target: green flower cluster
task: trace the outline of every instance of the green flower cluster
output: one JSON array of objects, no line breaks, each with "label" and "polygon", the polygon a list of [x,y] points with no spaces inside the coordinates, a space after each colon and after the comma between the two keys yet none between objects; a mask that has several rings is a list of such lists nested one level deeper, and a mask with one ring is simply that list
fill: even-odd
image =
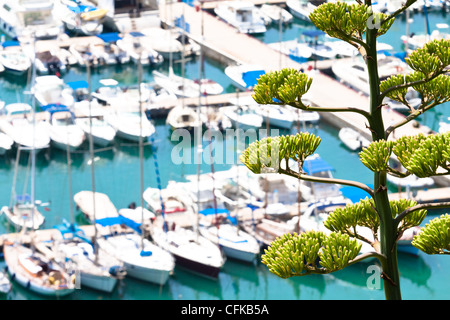
[{"label": "green flower cluster", "polygon": [[267,137],[252,143],[249,146],[240,156],[240,161],[248,167],[255,174],[270,172],[277,172],[280,167],[282,159],[285,159],[287,165],[289,159],[293,159],[294,161],[303,163],[306,158],[314,153],[322,140],[309,132],[302,132],[295,135],[272,137]]},{"label": "green flower cluster", "polygon": [[342,269],[348,265],[349,261],[353,260],[359,253],[362,245],[356,240],[350,239],[350,236],[339,233],[332,233],[328,235],[318,231],[311,231],[300,235],[287,233],[273,241],[262,257],[262,262],[267,265],[270,271],[282,278],[286,278],[294,276],[301,276],[313,273],[328,273]]},{"label": "green flower cluster", "polygon": [[389,89],[396,88],[387,92],[387,96],[392,99],[407,105],[407,102],[405,98],[408,88],[411,87],[419,93],[422,99],[424,107],[432,103],[435,105],[450,101],[450,76],[444,74],[444,70],[450,63],[450,40],[434,40],[429,42],[422,47],[412,52],[405,60],[413,72],[409,74],[394,75],[385,80],[380,83],[380,91],[383,92]]},{"label": "green flower cluster", "polygon": [[425,225],[421,230],[419,234],[415,236],[412,242],[412,245],[419,249],[428,254],[450,254],[450,214],[446,214],[439,217],[440,218],[435,218]]},{"label": "green flower cluster", "polygon": [[258,83],[254,88],[254,94],[252,95],[255,101],[260,104],[274,104],[278,103],[295,105],[296,103],[301,102],[301,98],[309,89],[313,80],[303,73],[291,68],[286,68],[280,71],[269,72],[263,75],[258,79]]},{"label": "green flower cluster", "polygon": [[388,166],[389,159],[392,153],[392,149],[394,144],[392,141],[378,140],[370,143],[368,147],[364,148],[359,154],[360,160],[364,165],[374,172],[378,172],[387,170]]},{"label": "green flower cluster", "polygon": [[439,169],[441,168],[447,171],[449,170],[450,160],[450,133],[445,133],[426,136],[422,134],[414,136],[408,136],[402,137],[395,141],[395,145],[393,151],[402,165],[411,173],[421,178],[433,176],[437,174]]},{"label": "green flower cluster", "polygon": [[[331,231],[345,233],[352,237],[356,237],[356,228],[357,226],[369,228],[376,236],[380,224],[378,215],[375,209],[375,204],[373,199],[365,198],[359,202],[342,208],[338,208],[330,214],[324,224],[325,227]],[[398,232],[402,233],[409,228],[420,225],[426,216],[427,211],[422,209],[412,212],[403,218],[398,228]],[[391,200],[390,203],[390,207],[393,218],[396,217],[407,209],[412,207],[418,204],[414,201],[409,199]]]}]

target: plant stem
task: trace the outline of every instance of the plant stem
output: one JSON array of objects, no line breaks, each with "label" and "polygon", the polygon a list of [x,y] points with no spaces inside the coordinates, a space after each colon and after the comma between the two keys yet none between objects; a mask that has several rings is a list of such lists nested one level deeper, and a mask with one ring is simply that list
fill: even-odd
[{"label": "plant stem", "polygon": [[[374,188],[375,192],[374,197],[375,206],[380,220],[380,244],[381,254],[387,258],[382,264],[385,294],[386,300],[400,300],[401,298],[396,244],[397,236],[396,224],[392,216],[386,185],[387,179],[387,171],[374,172]],[[367,54],[367,67],[369,76],[370,94],[370,110],[372,117],[371,127],[373,140],[375,141],[385,139],[385,132],[382,115],[381,100],[379,85],[378,65],[377,61],[376,40],[377,29],[373,29],[367,28],[366,41],[369,47]]]}]

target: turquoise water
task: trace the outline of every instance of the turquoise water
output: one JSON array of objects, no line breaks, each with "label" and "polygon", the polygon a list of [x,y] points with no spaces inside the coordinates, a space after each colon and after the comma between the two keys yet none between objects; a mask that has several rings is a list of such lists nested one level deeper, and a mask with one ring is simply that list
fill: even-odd
[{"label": "turquoise water", "polygon": [[[78,290],[72,295],[63,299],[84,300],[92,299],[113,300],[152,300],[156,299],[169,300],[282,300],[299,299],[303,300],[364,299],[385,299],[382,284],[370,290],[371,278],[370,267],[374,262],[361,263],[329,275],[318,275],[284,280],[272,275],[262,263],[250,265],[228,260],[217,281],[213,281],[192,275],[177,267],[175,273],[164,287],[159,287],[129,278],[125,279],[112,294],[106,294],[87,289]],[[118,139],[113,149],[96,153],[98,159],[95,163],[96,191],[106,193],[118,208],[126,207],[132,202],[140,203],[140,179],[138,148]],[[403,297],[407,299],[449,299],[450,261],[448,256],[430,256],[420,253],[418,257],[400,254],[399,259]],[[52,148],[49,153],[39,154],[37,160],[36,185],[36,198],[50,203],[49,211],[44,211],[46,218],[45,227],[49,228],[65,219],[71,220],[68,170],[66,153]],[[313,126],[306,129],[322,137],[322,142],[317,151],[327,161],[334,165],[336,177],[372,183],[371,172],[360,163],[357,154],[349,152],[340,142],[337,136],[338,129],[321,122],[318,127]],[[171,141],[171,132],[162,120],[156,120],[156,154],[160,169],[162,186],[166,186],[169,180],[183,181],[186,175],[196,174],[198,167],[194,164],[172,165],[171,152],[177,141]],[[88,151],[72,154],[71,176],[73,193],[91,188],[91,169],[88,163],[89,157]],[[134,66],[110,67],[92,73],[92,88],[96,89],[101,78],[114,78],[124,85],[133,85],[138,81]],[[11,186],[13,179],[15,153],[0,158],[0,205],[9,205]],[[7,103],[27,101],[28,97],[21,93],[27,88],[25,79],[14,79],[0,76],[0,97]],[[234,92],[234,88],[223,73],[224,66],[207,59],[205,66],[206,76],[220,82],[228,92]],[[157,187],[152,149],[146,148],[144,152],[144,187]],[[7,299],[44,299],[15,284]],[[398,38],[406,28],[400,19],[393,27],[394,32],[384,39],[400,50]],[[306,26],[297,20],[292,26],[283,30],[283,40],[291,40],[298,36]],[[62,77],[67,81],[86,80],[86,75],[81,69],[73,68]],[[199,63],[198,58],[186,62],[185,74],[193,78],[198,77]],[[20,164],[17,186],[19,190],[23,186],[27,168],[27,159],[23,158]],[[267,42],[279,42],[279,30],[271,27],[261,40]],[[434,14],[430,16],[433,25],[438,22],[449,22],[449,17]],[[144,80],[151,81],[151,69],[144,68]],[[6,232],[9,228],[2,217],[0,227],[0,233]],[[438,107],[441,114],[450,115],[448,105]],[[229,163],[214,166],[215,171],[229,169]],[[84,223],[78,211],[74,210],[73,217],[78,223]],[[210,165],[202,162],[201,172],[211,171]],[[435,212],[426,217],[428,221],[443,212]],[[420,31],[424,24],[418,22],[412,26]],[[175,65],[175,72],[181,74],[181,65]],[[420,14],[415,20],[420,22],[423,18]],[[166,63],[161,70],[168,70]]]}]

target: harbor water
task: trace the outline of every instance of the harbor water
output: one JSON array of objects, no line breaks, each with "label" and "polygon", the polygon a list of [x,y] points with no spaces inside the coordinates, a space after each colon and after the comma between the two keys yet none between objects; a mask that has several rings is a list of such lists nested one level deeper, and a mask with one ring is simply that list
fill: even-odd
[{"label": "harbor water", "polygon": [[[161,287],[139,281],[128,277],[122,281],[113,293],[107,294],[83,288],[61,299],[74,300],[243,300],[328,300],[343,299],[384,300],[383,284],[374,275],[374,261],[360,263],[329,275],[316,275],[287,279],[282,279],[270,273],[263,263],[247,264],[228,259],[216,281],[199,277],[177,267],[165,286]],[[71,213],[70,206],[69,181],[74,194],[83,190],[92,190],[90,157],[87,144],[83,151],[71,154],[71,177],[68,176],[68,166],[66,153],[52,148],[48,151],[38,154],[36,166],[36,199],[49,203],[48,209],[43,211],[46,219],[44,229],[61,223],[64,219],[82,224],[86,223],[76,208]],[[117,208],[127,207],[131,202],[140,203],[140,173],[138,146],[117,138],[112,148],[95,153],[95,191],[107,194]],[[450,258],[446,256],[427,255],[420,252],[418,256],[399,254],[399,262],[403,299],[415,299],[446,300],[450,298]],[[185,181],[187,175],[197,175],[197,165],[193,163],[174,165],[171,158],[173,147],[178,143],[164,119],[153,119],[156,129],[154,148],[144,147],[144,187],[158,187],[153,152],[156,153],[162,187],[166,186],[170,180]],[[371,172],[359,161],[358,154],[345,148],[338,138],[338,129],[322,121],[317,125],[304,128],[321,137],[322,142],[317,151],[321,156],[335,168],[335,177],[353,180],[368,184],[373,183]],[[99,79],[114,78],[123,86],[138,84],[138,80],[135,66],[129,65],[106,67],[93,71],[90,84],[94,90],[100,86]],[[30,88],[27,81],[2,75],[0,79],[0,99],[7,103],[22,102],[31,102],[30,97],[23,93]],[[0,157],[0,206],[10,205],[16,151]],[[258,39],[267,43],[296,39],[306,29],[313,26],[296,19],[293,24],[280,30],[274,25]],[[219,82],[229,94],[236,91],[230,81],[223,73],[225,66],[211,59],[205,59],[205,76]],[[437,131],[439,121],[450,117],[450,105],[446,103],[420,117],[419,121]],[[398,51],[402,50],[400,37],[406,30],[405,19],[399,18],[388,34],[379,40],[390,44]],[[4,298],[12,300],[34,300],[47,299],[33,293],[13,282],[13,290]],[[16,184],[18,192],[26,184],[29,166],[27,157],[21,157]],[[187,77],[198,78],[200,60],[192,57],[184,65],[184,72]],[[87,80],[87,75],[81,68],[73,67],[61,77],[66,81]],[[424,32],[424,16],[419,13],[413,17],[415,22],[410,25],[410,32]],[[449,22],[449,16],[441,13],[429,13],[430,25]],[[4,218],[0,216],[0,234],[13,231]],[[142,80],[152,82],[151,69],[145,66]],[[214,171],[229,169],[233,164],[215,163]],[[201,163],[201,173],[211,172],[211,164]],[[430,212],[424,223],[446,211]],[[226,152],[237,152],[226,148],[230,145],[217,141]],[[181,74],[181,64],[174,64],[174,73]],[[169,65],[165,62],[159,69],[166,73]],[[290,132],[295,133],[298,127],[294,126]],[[192,160],[196,151],[192,148]],[[205,147],[209,141],[203,141]]]}]

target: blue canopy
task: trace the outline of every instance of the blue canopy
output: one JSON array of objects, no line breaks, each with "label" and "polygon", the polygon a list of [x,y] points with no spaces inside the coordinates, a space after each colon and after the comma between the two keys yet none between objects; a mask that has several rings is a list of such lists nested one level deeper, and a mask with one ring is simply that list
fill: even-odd
[{"label": "blue canopy", "polygon": [[30,195],[26,194],[22,194],[24,195],[16,195],[16,201],[19,202],[30,202],[31,200],[31,199]]},{"label": "blue canopy", "polygon": [[63,238],[63,239],[67,239],[65,234],[69,234],[73,236],[71,237],[76,237],[92,245],[92,244],[91,240],[87,237],[84,231],[75,223],[70,223],[65,219],[63,219],[63,223],[54,226],[53,228],[57,229],[61,234]]},{"label": "blue canopy", "polygon": [[134,37],[139,37],[146,36],[142,33],[137,31],[133,31],[129,32],[130,35]]},{"label": "blue canopy", "polygon": [[82,80],[80,80],[76,81],[66,82],[68,83],[66,84],[74,90],[82,88],[88,88],[88,83],[86,81]]},{"label": "blue canopy", "polygon": [[265,74],[265,71],[263,70],[251,70],[253,71],[248,71],[243,73],[242,78],[242,79],[245,83],[247,89],[248,88],[255,86],[257,84],[257,80],[261,75]]},{"label": "blue canopy", "polygon": [[322,159],[320,158],[316,158],[314,159],[306,159],[303,165],[303,169],[306,173],[310,175],[318,172],[325,171],[333,171],[335,170],[332,166]]},{"label": "blue canopy", "polygon": [[304,30],[302,34],[309,37],[318,37],[326,34],[324,33],[326,32],[324,32],[320,30],[306,30],[305,32]]},{"label": "blue canopy", "polygon": [[97,9],[95,6],[87,5],[83,5],[81,4],[77,6],[71,6],[67,5],[67,8],[71,10],[72,12],[76,13],[80,13],[93,11]]},{"label": "blue canopy", "polygon": [[116,217],[108,217],[100,219],[96,219],[96,223],[101,225],[102,226],[106,227],[108,226],[119,225],[123,224],[131,228],[140,234],[141,232],[140,224],[130,219],[120,215]]},{"label": "blue canopy", "polygon": [[65,105],[59,104],[47,104],[49,105],[41,106],[41,108],[43,111],[47,111],[52,114],[57,112],[61,112],[65,111],[67,112],[71,112],[69,108]]},{"label": "blue canopy", "polygon": [[224,208],[217,208],[219,209],[212,208],[208,208],[203,210],[202,209],[199,213],[204,215],[219,214],[224,213],[229,214],[229,210],[228,210]]},{"label": "blue canopy", "polygon": [[117,32],[113,32],[109,33],[104,33],[96,35],[97,37],[101,39],[105,42],[115,42],[121,39],[122,39]]},{"label": "blue canopy", "polygon": [[11,40],[7,40],[9,41],[5,41],[1,43],[1,46],[4,48],[14,46],[20,46],[20,43],[17,41]]}]

